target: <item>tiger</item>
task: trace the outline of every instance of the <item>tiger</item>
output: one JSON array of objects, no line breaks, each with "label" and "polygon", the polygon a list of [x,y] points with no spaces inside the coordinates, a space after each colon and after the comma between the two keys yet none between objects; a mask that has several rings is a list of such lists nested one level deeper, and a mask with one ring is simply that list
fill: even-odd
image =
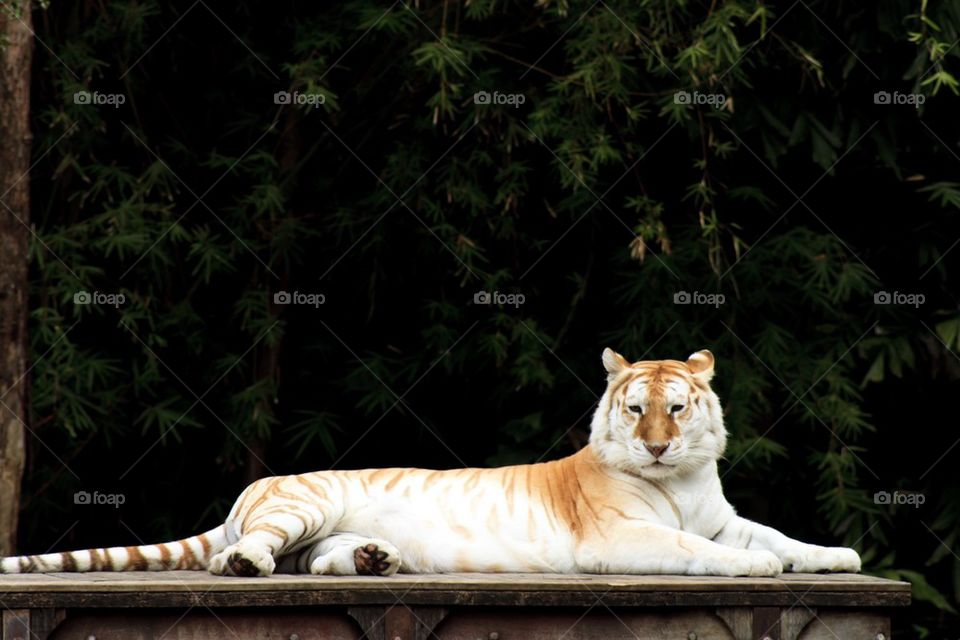
[{"label": "tiger", "polygon": [[742,518],[724,496],[717,464],[728,442],[720,402],[710,385],[716,362],[710,350],[695,351],[687,360],[629,361],[608,347],[602,353],[607,385],[591,419],[589,442],[577,452],[560,460],[513,466],[443,470],[400,468],[325,471],[263,478],[250,484],[237,499],[224,523],[206,533],[167,543],[2,558],[2,573],[148,570],[207,570],[213,575],[254,577],[285,573],[345,576],[475,572],[630,574],[671,574],[717,576],[776,576],[783,572],[859,572],[862,563],[855,549],[801,543],[770,527]]}]

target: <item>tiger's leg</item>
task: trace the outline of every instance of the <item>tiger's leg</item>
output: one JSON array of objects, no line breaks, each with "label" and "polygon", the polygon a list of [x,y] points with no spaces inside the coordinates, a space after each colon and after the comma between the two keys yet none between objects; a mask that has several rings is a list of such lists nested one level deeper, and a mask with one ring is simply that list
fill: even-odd
[{"label": "tiger's leg", "polygon": [[286,573],[311,573],[317,575],[364,575],[389,576],[394,574],[399,570],[401,563],[399,550],[387,541],[351,533],[335,533],[296,553],[288,554],[281,559],[276,571]]},{"label": "tiger's leg", "polygon": [[640,522],[629,522],[611,526],[580,541],[575,551],[576,564],[581,571],[599,573],[706,575],[727,576],[776,576],[782,572],[782,564],[776,555],[766,550],[736,549],[722,545],[695,534],[655,524]]},{"label": "tiger's leg", "polygon": [[285,503],[279,504],[267,502],[240,522],[241,536],[239,540],[211,558],[209,568],[210,572],[217,575],[252,576],[268,576],[274,572],[277,558],[309,544],[321,534],[325,519],[322,511],[309,505]]},{"label": "tiger's leg", "polygon": [[819,572],[823,571],[844,572],[859,572],[861,567],[860,557],[854,549],[839,547],[825,547],[801,542],[793,539],[770,527],[756,523],[738,516],[733,516],[714,538],[716,542],[736,548],[747,549],[765,549],[773,552],[781,561],[787,571],[798,572]]}]

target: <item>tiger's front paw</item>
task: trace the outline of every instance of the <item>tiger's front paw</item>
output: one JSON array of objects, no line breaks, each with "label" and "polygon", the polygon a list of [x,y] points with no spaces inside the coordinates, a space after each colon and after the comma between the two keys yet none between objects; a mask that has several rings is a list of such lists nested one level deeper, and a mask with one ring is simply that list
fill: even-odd
[{"label": "tiger's front paw", "polygon": [[783,572],[783,566],[779,558],[771,552],[763,550],[758,551],[746,551],[750,556],[747,561],[742,573],[736,574],[756,577],[774,577]]},{"label": "tiger's front paw", "polygon": [[783,566],[779,558],[770,551],[762,550],[738,550],[730,554],[726,554],[700,562],[700,567],[695,567],[693,573],[697,575],[740,576],[763,577],[774,577],[783,572]]},{"label": "tiger's front paw", "polygon": [[859,572],[861,568],[861,561],[857,552],[853,549],[840,547],[822,547],[810,545],[802,549],[792,550],[783,555],[783,563],[787,571],[816,573],[817,572]]}]

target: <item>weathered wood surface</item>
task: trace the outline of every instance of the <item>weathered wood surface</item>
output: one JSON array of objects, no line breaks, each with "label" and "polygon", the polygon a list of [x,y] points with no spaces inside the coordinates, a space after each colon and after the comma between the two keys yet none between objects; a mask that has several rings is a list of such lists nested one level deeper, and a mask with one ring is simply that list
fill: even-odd
[{"label": "weathered wood surface", "polygon": [[891,631],[889,617],[872,612],[863,612],[849,613],[834,611],[820,611],[796,638],[800,640],[854,640],[862,638],[866,640],[891,639]]},{"label": "weathered wood surface", "polygon": [[[161,611],[148,615],[131,616],[125,613],[81,613],[68,617],[52,637],[58,640],[132,640],[209,640],[213,639],[236,640],[287,640],[291,638],[298,640],[360,640],[363,632],[346,616],[335,614],[316,614],[285,610],[265,612],[217,611],[197,609],[185,613]],[[22,640],[47,640],[48,636],[30,635]]]},{"label": "weathered wood surface", "polygon": [[698,640],[872,640],[891,637],[888,617],[869,610],[849,609],[811,613],[799,627],[772,623],[763,636],[751,630],[758,618],[750,608],[739,609],[747,615],[747,629],[729,626],[723,617],[708,609],[682,608],[671,611],[651,609],[614,609],[597,606],[585,611],[578,609],[463,608],[450,611],[441,608],[417,607],[410,609],[399,607],[369,607],[368,611],[346,613],[335,608],[254,610],[197,608],[183,612],[160,609],[131,614],[123,610],[73,611],[51,636],[51,629],[15,627],[2,640],[119,640],[154,640],[161,637],[182,640],[210,640],[217,637],[238,640],[290,639],[299,640],[429,640],[558,640],[677,640],[694,638]]},{"label": "weathered wood surface", "polygon": [[530,606],[590,606],[600,602],[608,606],[795,606],[868,607],[906,606],[910,601],[910,584],[853,574],[785,574],[777,578],[725,578],[678,576],[651,576],[520,574],[449,574],[398,575],[391,578],[275,575],[268,578],[228,578],[212,576],[204,572],[158,572],[0,575],[0,599],[9,607],[108,607],[358,605],[394,604]]}]

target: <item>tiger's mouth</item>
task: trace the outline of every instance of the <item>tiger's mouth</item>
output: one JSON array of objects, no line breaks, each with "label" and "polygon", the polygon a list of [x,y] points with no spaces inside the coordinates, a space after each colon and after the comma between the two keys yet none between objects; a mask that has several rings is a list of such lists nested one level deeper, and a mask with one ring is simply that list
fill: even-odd
[{"label": "tiger's mouth", "polygon": [[676,463],[668,463],[657,460],[639,466],[634,468],[634,473],[642,477],[650,479],[660,479],[670,477],[680,472],[681,467]]}]

